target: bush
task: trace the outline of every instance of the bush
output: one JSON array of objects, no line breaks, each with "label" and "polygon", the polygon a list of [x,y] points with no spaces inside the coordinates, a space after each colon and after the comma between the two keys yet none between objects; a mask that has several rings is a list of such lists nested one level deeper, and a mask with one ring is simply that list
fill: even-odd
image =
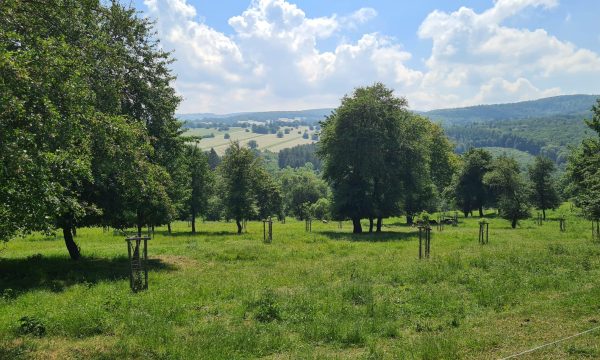
[{"label": "bush", "polygon": [[280,314],[279,308],[276,301],[274,291],[267,289],[262,294],[260,298],[255,302],[253,306],[255,309],[254,317],[257,321],[262,322],[269,322],[281,319]]},{"label": "bush", "polygon": [[20,318],[19,323],[19,334],[24,335],[30,334],[35,336],[40,337],[44,336],[46,332],[46,328],[42,322],[34,317],[25,316],[25,317]]},{"label": "bush", "polygon": [[224,139],[230,139],[230,135],[227,133],[224,134]]},{"label": "bush", "polygon": [[279,138],[283,138],[284,134],[282,131],[278,131],[277,133],[277,137]]}]

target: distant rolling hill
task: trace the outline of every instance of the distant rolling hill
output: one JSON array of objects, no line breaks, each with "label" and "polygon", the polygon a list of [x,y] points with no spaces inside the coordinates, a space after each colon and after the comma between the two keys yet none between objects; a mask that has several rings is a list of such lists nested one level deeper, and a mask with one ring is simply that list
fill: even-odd
[{"label": "distant rolling hill", "polygon": [[[456,145],[456,151],[461,153],[470,147],[491,147],[497,154],[502,149],[514,149],[534,156],[541,154],[549,157],[562,167],[565,165],[571,146],[577,145],[589,132],[582,120],[591,116],[591,109],[599,95],[566,95],[506,104],[483,105],[459,108],[433,110],[419,113],[443,125],[448,135]],[[273,121],[283,118],[300,120],[304,123],[313,124],[323,120],[333,109],[325,108],[294,111],[249,112],[217,115],[212,113],[182,114],[177,117],[193,127],[197,123],[220,123],[232,125],[241,121]],[[506,151],[510,154],[515,154],[515,152]]]},{"label": "distant rolling hill", "polygon": [[478,122],[491,122],[509,120],[514,120],[532,118],[541,118],[561,115],[578,115],[585,116],[589,114],[592,107],[599,95],[566,95],[546,98],[536,100],[513,103],[489,105],[481,105],[461,108],[445,109],[441,109],[424,112],[421,113],[435,121],[440,121],[445,125],[451,125]]}]

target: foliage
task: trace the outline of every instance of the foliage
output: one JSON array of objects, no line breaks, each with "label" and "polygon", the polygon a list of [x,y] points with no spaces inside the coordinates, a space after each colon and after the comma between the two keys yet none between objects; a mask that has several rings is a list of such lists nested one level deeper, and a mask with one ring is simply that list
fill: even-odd
[{"label": "foliage", "polygon": [[585,216],[591,219],[600,219],[600,99],[598,99],[596,104],[592,109],[593,115],[591,119],[585,121],[586,125],[598,135],[594,138],[585,139],[582,143],[571,155],[569,159],[568,170],[569,179],[571,180],[569,192],[574,194],[576,204],[581,207]]},{"label": "foliage", "polygon": [[309,207],[321,199],[327,197],[328,193],[328,188],[326,183],[319,177],[315,173],[311,166],[309,165],[297,169],[287,168],[282,170],[279,176],[281,180],[281,187],[283,194],[284,207],[286,215],[293,216],[303,220],[307,215],[305,205]]},{"label": "foliage", "polygon": [[529,217],[529,210],[530,204],[529,202],[530,194],[528,186],[521,174],[518,164],[514,159],[502,156],[493,160],[489,172],[484,175],[484,182],[498,195],[498,207],[501,217],[511,221],[511,226],[515,228],[518,221]]},{"label": "foliage", "polygon": [[327,220],[331,219],[331,203],[329,199],[325,198],[319,198],[315,203],[311,205],[310,210],[311,217],[320,220]]},{"label": "foliage", "polygon": [[186,214],[189,215],[192,223],[192,233],[196,232],[195,222],[197,217],[205,215],[208,209],[208,200],[212,192],[213,184],[213,175],[208,163],[208,157],[195,145],[193,146],[188,146],[185,153],[187,173],[187,183],[184,188],[190,189],[185,201],[186,205]]},{"label": "foliage", "polygon": [[528,168],[529,178],[532,185],[531,200],[533,205],[542,210],[544,221],[546,217],[546,209],[556,209],[560,204],[560,200],[552,175],[556,168],[554,163],[550,159],[539,156],[535,158],[535,163]]},{"label": "foliage", "polygon": [[68,250],[73,259],[79,258],[79,249],[73,240],[72,229],[79,224],[114,224],[121,228],[134,221],[139,225],[161,223],[171,218],[174,212],[170,195],[176,195],[177,191],[169,192],[172,182],[170,176],[170,159],[177,158],[181,145],[179,123],[173,116],[179,99],[169,84],[173,78],[168,67],[170,56],[161,50],[153,36],[150,22],[115,2],[105,6],[95,1],[52,1],[44,2],[5,1],[0,4],[1,19],[12,19],[1,22],[0,71],[3,75],[1,110],[2,158],[3,170],[0,191],[5,202],[0,208],[0,237],[7,239],[16,234],[36,230],[49,230],[54,227],[62,228]]},{"label": "foliage", "polygon": [[278,162],[279,168],[283,169],[287,167],[298,168],[305,166],[306,163],[311,163],[315,170],[321,170],[321,160],[315,155],[316,148],[316,144],[305,144],[303,145],[297,145],[290,148],[282,149],[278,154]]},{"label": "foliage", "polygon": [[454,177],[452,184],[453,193],[456,206],[462,211],[465,217],[475,209],[479,210],[480,215],[482,217],[484,205],[491,203],[491,195],[483,180],[484,176],[490,169],[492,158],[491,154],[485,150],[481,149],[471,149],[462,156],[461,164],[458,171]]}]

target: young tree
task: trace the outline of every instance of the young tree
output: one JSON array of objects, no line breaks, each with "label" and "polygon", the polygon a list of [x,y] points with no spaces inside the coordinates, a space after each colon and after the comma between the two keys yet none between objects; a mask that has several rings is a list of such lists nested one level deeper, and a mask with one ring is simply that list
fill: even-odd
[{"label": "young tree", "polygon": [[483,208],[490,199],[490,193],[483,181],[484,175],[489,171],[492,158],[491,154],[487,150],[471,148],[463,155],[460,167],[453,181],[454,196],[456,204],[463,212],[466,218],[473,209],[479,209],[479,216],[483,216]]},{"label": "young tree", "polygon": [[283,205],[280,185],[263,166],[257,168],[254,174],[254,182],[253,186],[256,198],[258,210],[257,213],[259,219],[266,219],[272,216],[277,216],[281,214]]},{"label": "young tree", "polygon": [[533,205],[542,210],[544,221],[546,218],[546,209],[556,209],[560,204],[560,199],[553,180],[552,176],[555,170],[555,165],[553,161],[548,158],[537,156],[533,165],[529,167],[528,171],[530,182],[532,183],[532,187],[531,198]]},{"label": "young tree", "polygon": [[571,180],[569,191],[575,195],[574,201],[577,205],[582,208],[586,217],[596,220],[600,219],[600,98],[592,109],[593,116],[591,120],[586,120],[586,125],[596,133],[596,137],[584,139],[581,145],[570,155],[567,171],[568,175]]},{"label": "young tree", "polygon": [[485,174],[484,179],[484,183],[494,189],[499,196],[498,205],[500,216],[505,219],[510,220],[512,228],[515,228],[519,220],[529,217],[529,191],[528,186],[521,174],[518,163],[512,158],[501,156],[493,161],[491,165],[490,171]]}]

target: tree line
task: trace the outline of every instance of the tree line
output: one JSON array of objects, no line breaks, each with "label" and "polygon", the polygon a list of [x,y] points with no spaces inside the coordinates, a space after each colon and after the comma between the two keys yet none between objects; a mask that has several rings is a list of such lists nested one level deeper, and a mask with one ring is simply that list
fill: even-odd
[{"label": "tree line", "polygon": [[[525,177],[511,157],[494,158],[482,149],[470,149],[459,157],[440,126],[408,110],[407,102],[380,83],[354,89],[321,124],[321,138],[317,146],[291,149],[278,158],[287,167],[279,169],[268,166],[258,150],[232,142],[221,159],[213,149],[206,153],[199,150],[197,138],[183,136],[182,124],[174,116],[180,100],[172,86],[171,54],[162,50],[149,20],[117,2],[51,0],[42,2],[7,0],[0,3],[0,155],[0,239],[5,240],[35,231],[61,231],[70,257],[76,260],[82,255],[74,237],[78,226],[109,226],[117,229],[136,228],[139,235],[145,226],[168,225],[179,219],[188,219],[195,234],[197,219],[234,220],[239,234],[245,220],[286,217],[352,220],[354,233],[362,232],[361,219],[369,219],[369,231],[381,231],[384,218],[405,215],[409,224],[422,211],[462,210],[466,216],[487,207],[496,207],[515,227],[518,220],[526,217],[532,204],[543,210],[556,207],[560,200],[556,191],[553,162],[540,156]],[[570,196],[592,217],[599,218],[599,138],[589,138],[570,156]],[[588,126],[600,136],[600,105],[596,105]]]}]

